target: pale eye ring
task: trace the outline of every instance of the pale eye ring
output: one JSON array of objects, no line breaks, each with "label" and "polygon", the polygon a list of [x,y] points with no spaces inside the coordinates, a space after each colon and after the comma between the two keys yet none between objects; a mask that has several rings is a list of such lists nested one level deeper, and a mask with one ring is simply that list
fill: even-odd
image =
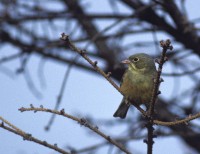
[{"label": "pale eye ring", "polygon": [[133,62],[138,62],[139,60],[138,56],[137,58],[136,56],[134,59],[133,57]]}]

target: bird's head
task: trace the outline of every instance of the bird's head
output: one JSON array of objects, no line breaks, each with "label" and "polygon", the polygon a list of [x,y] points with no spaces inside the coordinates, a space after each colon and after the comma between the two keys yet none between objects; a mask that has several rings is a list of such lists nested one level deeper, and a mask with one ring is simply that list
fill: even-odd
[{"label": "bird's head", "polygon": [[128,64],[128,68],[130,71],[143,72],[148,72],[156,69],[155,66],[155,64],[153,58],[148,55],[144,53],[137,53],[139,54],[135,54],[131,56],[127,59],[122,61],[122,63],[127,64]]}]

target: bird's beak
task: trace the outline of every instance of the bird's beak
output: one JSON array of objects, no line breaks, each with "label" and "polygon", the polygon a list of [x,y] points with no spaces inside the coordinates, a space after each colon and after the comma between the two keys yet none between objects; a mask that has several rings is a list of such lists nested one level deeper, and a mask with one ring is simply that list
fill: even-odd
[{"label": "bird's beak", "polygon": [[130,62],[131,61],[127,59],[120,62],[124,64],[129,64]]}]

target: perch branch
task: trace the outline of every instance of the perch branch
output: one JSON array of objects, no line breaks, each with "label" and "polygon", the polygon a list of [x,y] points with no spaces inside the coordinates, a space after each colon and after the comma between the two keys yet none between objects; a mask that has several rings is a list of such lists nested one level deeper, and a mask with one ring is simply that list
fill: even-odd
[{"label": "perch branch", "polygon": [[159,88],[160,83],[162,82],[161,77],[161,76],[163,65],[167,60],[166,53],[168,49],[172,50],[174,48],[171,45],[170,39],[165,41],[160,41],[160,46],[163,48],[162,53],[160,60],[155,61],[159,64],[158,69],[156,76],[154,80],[154,86],[150,103],[148,111],[148,115],[147,120],[148,120],[146,126],[148,133],[148,139],[143,141],[147,144],[147,152],[148,154],[152,154],[154,141],[153,142],[154,135],[154,131],[153,124],[154,126],[153,120],[154,112],[154,108],[157,98],[157,97],[160,93]]}]

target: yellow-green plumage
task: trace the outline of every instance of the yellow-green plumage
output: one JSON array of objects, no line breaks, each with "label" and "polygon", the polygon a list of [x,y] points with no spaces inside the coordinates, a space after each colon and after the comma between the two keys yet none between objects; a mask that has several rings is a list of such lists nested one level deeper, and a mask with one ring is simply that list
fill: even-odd
[{"label": "yellow-green plumage", "polygon": [[[156,73],[156,69],[154,61],[149,55],[142,53],[141,53],[130,56],[129,59],[125,61],[129,65],[123,76],[122,81],[120,87],[121,90],[125,96],[122,101],[119,107],[115,113],[114,116],[115,117],[125,118],[129,107],[130,103],[137,105],[146,104],[147,108],[151,98],[153,87],[153,79]],[[130,100],[130,102],[127,101]]]}]

